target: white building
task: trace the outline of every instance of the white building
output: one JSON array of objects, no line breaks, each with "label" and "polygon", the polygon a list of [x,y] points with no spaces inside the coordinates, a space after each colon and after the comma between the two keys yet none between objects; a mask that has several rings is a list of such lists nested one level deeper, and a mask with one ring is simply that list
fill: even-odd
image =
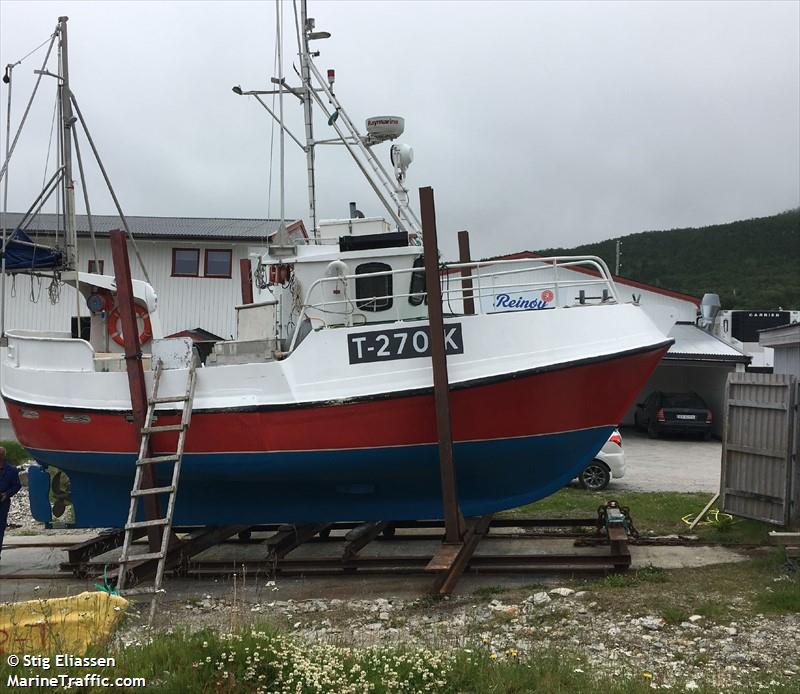
[{"label": "white building", "polygon": [[[235,329],[235,305],[241,304],[240,260],[248,258],[249,250],[266,245],[268,238],[277,232],[280,221],[257,219],[126,217],[158,298],[164,334],[199,328],[223,339],[233,337]],[[52,280],[21,274],[6,280],[6,329],[25,329],[69,331],[75,311],[75,292],[70,286],[61,285],[58,303],[51,303],[48,290]],[[96,265],[86,217],[77,216],[80,270],[114,275],[108,230],[122,227],[120,218],[108,215],[92,215],[97,247]],[[57,215],[41,213],[25,232],[40,244],[52,244],[56,239]],[[145,279],[141,268],[129,243],[130,265],[134,279]],[[22,215],[9,213],[5,216],[8,235]],[[306,234],[301,221],[289,225],[289,232]],[[82,315],[89,316],[84,301]]]}]

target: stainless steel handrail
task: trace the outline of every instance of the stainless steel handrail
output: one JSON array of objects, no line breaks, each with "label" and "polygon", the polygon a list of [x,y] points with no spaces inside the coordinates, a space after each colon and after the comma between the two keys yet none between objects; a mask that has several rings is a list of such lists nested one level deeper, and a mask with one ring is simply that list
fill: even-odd
[{"label": "stainless steel handrail", "polygon": [[[465,292],[469,292],[473,298],[478,299],[475,304],[478,313],[485,313],[480,299],[497,293],[499,289],[529,291],[535,288],[552,288],[556,301],[554,308],[563,308],[558,298],[562,289],[579,286],[604,285],[608,292],[606,301],[619,303],[620,299],[607,264],[598,256],[555,256],[553,257],[476,261],[440,265],[440,283],[444,283],[443,296],[447,302],[463,299]],[[386,276],[398,276],[421,272],[421,268],[402,268],[369,273],[344,275],[318,278],[310,285],[288,349],[289,354],[295,349],[300,326],[309,310],[334,314],[341,317],[344,325],[351,326],[353,314],[358,310],[358,303],[419,296],[423,292],[396,292],[381,296],[350,298],[347,294],[347,287],[353,280]],[[491,279],[532,271],[538,272],[544,270],[551,271],[553,276],[541,281],[521,282],[496,285],[491,283]],[[310,302],[315,292],[332,283],[344,285],[344,298]],[[582,268],[589,276],[584,280],[559,280],[558,268]],[[475,271],[472,288],[465,290],[461,282],[462,269],[471,269]],[[405,317],[412,320],[426,318],[427,311],[422,309],[419,316]],[[394,301],[396,318],[400,320],[399,302]],[[323,328],[332,326],[316,315],[314,319],[323,321]],[[450,288],[450,274],[454,274],[454,287]],[[346,310],[330,310],[340,305]]]}]

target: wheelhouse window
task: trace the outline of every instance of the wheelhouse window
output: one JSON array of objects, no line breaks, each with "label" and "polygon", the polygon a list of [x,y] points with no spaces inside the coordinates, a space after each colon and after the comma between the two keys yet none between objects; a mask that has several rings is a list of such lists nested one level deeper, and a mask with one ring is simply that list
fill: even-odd
[{"label": "wheelhouse window", "polygon": [[172,276],[183,277],[195,277],[199,276],[200,249],[172,248]]},{"label": "wheelhouse window", "polygon": [[98,274],[104,274],[104,260],[100,259],[101,260],[88,260],[88,272]]},{"label": "wheelhouse window", "polygon": [[220,278],[231,278],[232,255],[232,251],[225,249],[206,249],[205,254],[205,277]]},{"label": "wheelhouse window", "polygon": [[[393,304],[392,289],[392,275],[388,274],[374,277],[356,277],[356,304],[358,308],[366,311],[377,312],[386,310],[391,308]],[[373,262],[358,265],[355,271],[356,275],[367,275],[371,273],[390,272],[392,267],[384,263]]]},{"label": "wheelhouse window", "polygon": [[411,274],[408,303],[413,306],[420,306],[424,300],[427,304],[426,281],[424,269],[424,258],[421,256],[414,260],[413,266],[414,270]]}]

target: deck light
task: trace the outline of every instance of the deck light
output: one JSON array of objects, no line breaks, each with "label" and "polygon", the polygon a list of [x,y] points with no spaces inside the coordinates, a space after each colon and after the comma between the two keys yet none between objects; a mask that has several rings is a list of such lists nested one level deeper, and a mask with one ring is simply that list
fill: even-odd
[{"label": "deck light", "polygon": [[243,93],[241,88],[238,84],[237,86],[232,87],[232,91],[236,94],[238,95],[242,95]]}]

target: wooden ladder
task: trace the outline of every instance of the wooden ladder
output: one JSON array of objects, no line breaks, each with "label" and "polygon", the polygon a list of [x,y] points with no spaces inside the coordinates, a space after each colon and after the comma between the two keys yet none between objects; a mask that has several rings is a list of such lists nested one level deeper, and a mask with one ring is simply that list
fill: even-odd
[{"label": "wooden ladder", "polygon": [[[186,436],[191,417],[196,381],[196,368],[193,360],[189,368],[185,392],[180,395],[159,397],[158,393],[161,377],[164,370],[162,362],[158,359],[154,374],[152,394],[148,401],[148,407],[144,425],[140,433],[140,446],[131,493],[129,512],[126,524],[122,552],[118,561],[119,567],[116,590],[127,595],[152,593],[149,623],[153,620],[157,597],[161,590],[172,526]],[[125,586],[129,564],[158,559],[153,587],[138,587],[125,591]],[[165,516],[141,521],[136,520],[139,499],[148,495],[168,495]],[[159,551],[134,554],[130,553],[137,530],[161,527],[161,547]],[[173,469],[170,486],[143,488],[143,466],[172,463]],[[179,425],[153,425],[157,404],[183,402],[182,416]],[[178,432],[177,448],[175,453],[151,455],[150,436],[161,432]]]}]

